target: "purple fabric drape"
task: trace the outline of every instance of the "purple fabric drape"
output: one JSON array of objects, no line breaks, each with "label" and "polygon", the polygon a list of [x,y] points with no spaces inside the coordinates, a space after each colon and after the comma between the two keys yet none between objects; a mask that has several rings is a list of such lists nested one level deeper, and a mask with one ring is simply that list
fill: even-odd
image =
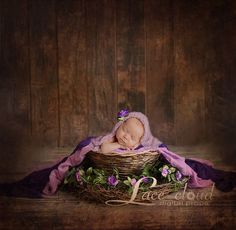
[{"label": "purple fabric drape", "polygon": [[[42,191],[47,183],[51,171],[56,168],[62,163],[65,162],[68,156],[63,158],[60,162],[48,168],[43,169],[38,171],[34,171],[21,180],[16,182],[10,183],[4,183],[0,184],[0,195],[16,197],[41,198],[43,198]],[[185,161],[197,174],[200,178],[205,179],[210,179],[215,183],[217,188],[222,191],[226,192],[231,191],[235,187],[236,183],[236,172],[227,172],[213,168],[213,167],[197,161],[189,159],[185,159]],[[77,151],[90,143],[92,137],[89,137],[78,144],[74,150],[70,155],[71,155]],[[161,144],[159,147],[167,148],[166,144]],[[143,146],[138,146],[137,149],[138,149]]]},{"label": "purple fabric drape", "polygon": [[[0,195],[23,197],[42,198],[46,195],[54,195],[62,182],[69,168],[79,165],[84,160],[85,156],[89,151],[93,151],[97,152],[103,142],[109,140],[114,137],[118,128],[128,119],[132,117],[139,119],[142,123],[144,127],[144,134],[141,140],[141,145],[135,149],[137,154],[146,151],[159,151],[163,157],[173,166],[177,168],[183,175],[191,177],[187,187],[194,188],[201,188],[210,186],[214,182],[216,183],[216,187],[223,191],[231,191],[235,186],[235,172],[226,172],[219,170],[213,168],[210,162],[200,159],[186,159],[176,153],[170,151],[167,146],[163,144],[160,140],[153,136],[150,129],[148,118],[143,114],[139,112],[130,112],[123,120],[118,122],[114,127],[111,132],[104,136],[94,137],[90,137],[79,143],[72,153],[69,156],[65,157],[59,162],[47,168],[33,172],[21,180],[13,183],[4,183],[0,184]],[[121,149],[114,150],[121,154],[127,150]]]},{"label": "purple fabric drape", "polygon": [[200,178],[204,179],[208,179],[212,180],[215,184],[216,188],[222,191],[227,192],[231,191],[236,185],[236,172],[229,172],[213,168],[213,167],[203,163],[190,159],[185,159],[185,161],[197,174]]},{"label": "purple fabric drape", "polygon": [[[68,156],[63,158],[60,162],[42,170],[34,171],[19,181],[18,181],[11,183],[0,183],[0,195],[16,197],[20,197],[39,198],[43,198],[42,193],[43,190],[47,183],[49,179],[49,176],[52,170],[56,169],[61,163],[65,162],[68,157]],[[80,142],[73,151],[70,155],[81,149],[90,143],[90,142],[93,137],[88,137],[88,138]]]}]

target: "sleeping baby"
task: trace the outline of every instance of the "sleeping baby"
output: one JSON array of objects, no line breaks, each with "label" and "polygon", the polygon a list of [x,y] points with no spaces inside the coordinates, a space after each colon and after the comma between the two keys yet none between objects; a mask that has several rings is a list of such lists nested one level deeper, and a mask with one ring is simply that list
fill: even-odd
[{"label": "sleeping baby", "polygon": [[144,133],[144,128],[142,123],[136,118],[130,118],[124,122],[117,130],[115,134],[111,139],[106,141],[101,144],[101,152],[104,153],[108,153],[120,148],[121,149],[131,150],[135,150],[140,144],[141,138],[143,137]]}]

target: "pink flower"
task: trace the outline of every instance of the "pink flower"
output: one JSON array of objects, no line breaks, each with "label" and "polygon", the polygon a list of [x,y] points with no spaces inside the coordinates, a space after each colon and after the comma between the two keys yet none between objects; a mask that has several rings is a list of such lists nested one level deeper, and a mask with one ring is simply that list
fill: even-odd
[{"label": "pink flower", "polygon": [[81,178],[81,174],[80,171],[76,172],[75,176],[76,174],[76,178],[77,182],[79,182],[80,185],[83,185],[83,182]]},{"label": "pink flower", "polygon": [[135,185],[137,181],[135,178],[132,178],[130,182],[131,185],[134,186],[135,186]]},{"label": "pink flower", "polygon": [[77,172],[76,173],[76,179],[79,183],[81,180],[81,176],[79,171]]},{"label": "pink flower", "polygon": [[176,173],[176,178],[178,181],[182,178],[182,174],[178,171]]},{"label": "pink flower", "polygon": [[116,186],[118,183],[118,181],[115,176],[111,175],[113,176],[109,176],[108,179],[108,184],[112,186]]},{"label": "pink flower", "polygon": [[163,177],[166,177],[169,173],[167,168],[163,168],[161,173]]}]

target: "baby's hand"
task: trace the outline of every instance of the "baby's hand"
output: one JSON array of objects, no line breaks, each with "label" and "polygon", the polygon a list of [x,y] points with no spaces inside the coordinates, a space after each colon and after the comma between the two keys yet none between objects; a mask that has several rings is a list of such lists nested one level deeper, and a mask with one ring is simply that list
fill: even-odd
[{"label": "baby's hand", "polygon": [[103,153],[107,153],[111,152],[116,149],[120,148],[124,148],[126,147],[122,146],[117,142],[109,143],[111,142],[104,142],[101,146],[101,152]]}]

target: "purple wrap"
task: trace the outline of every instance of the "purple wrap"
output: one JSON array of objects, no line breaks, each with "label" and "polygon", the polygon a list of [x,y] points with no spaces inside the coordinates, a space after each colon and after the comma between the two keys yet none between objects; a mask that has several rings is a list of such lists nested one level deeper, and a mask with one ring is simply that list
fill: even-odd
[{"label": "purple wrap", "polygon": [[[168,162],[172,165],[178,168],[181,173],[186,176],[190,176],[189,187],[195,188],[200,187],[206,187],[212,185],[212,181],[208,179],[203,179],[197,176],[197,173],[185,162],[185,158],[178,155],[170,151],[165,147],[159,148],[161,141],[153,136],[151,132],[148,119],[145,115],[140,112],[131,112],[120,121],[116,124],[112,131],[108,135],[92,138],[90,144],[81,149],[76,151],[73,155],[69,156],[66,161],[62,163],[55,169],[51,172],[49,176],[49,180],[43,191],[43,193],[47,195],[51,195],[55,193],[57,189],[59,184],[63,181],[66,173],[70,166],[74,166],[80,164],[83,160],[86,154],[90,151],[97,152],[101,144],[105,141],[110,139],[115,136],[117,130],[123,122],[132,117],[139,119],[142,123],[144,127],[144,134],[141,140],[142,147],[134,151],[137,153],[142,152],[148,150],[155,151],[159,151]],[[115,151],[121,153],[127,150],[118,149]]]}]

